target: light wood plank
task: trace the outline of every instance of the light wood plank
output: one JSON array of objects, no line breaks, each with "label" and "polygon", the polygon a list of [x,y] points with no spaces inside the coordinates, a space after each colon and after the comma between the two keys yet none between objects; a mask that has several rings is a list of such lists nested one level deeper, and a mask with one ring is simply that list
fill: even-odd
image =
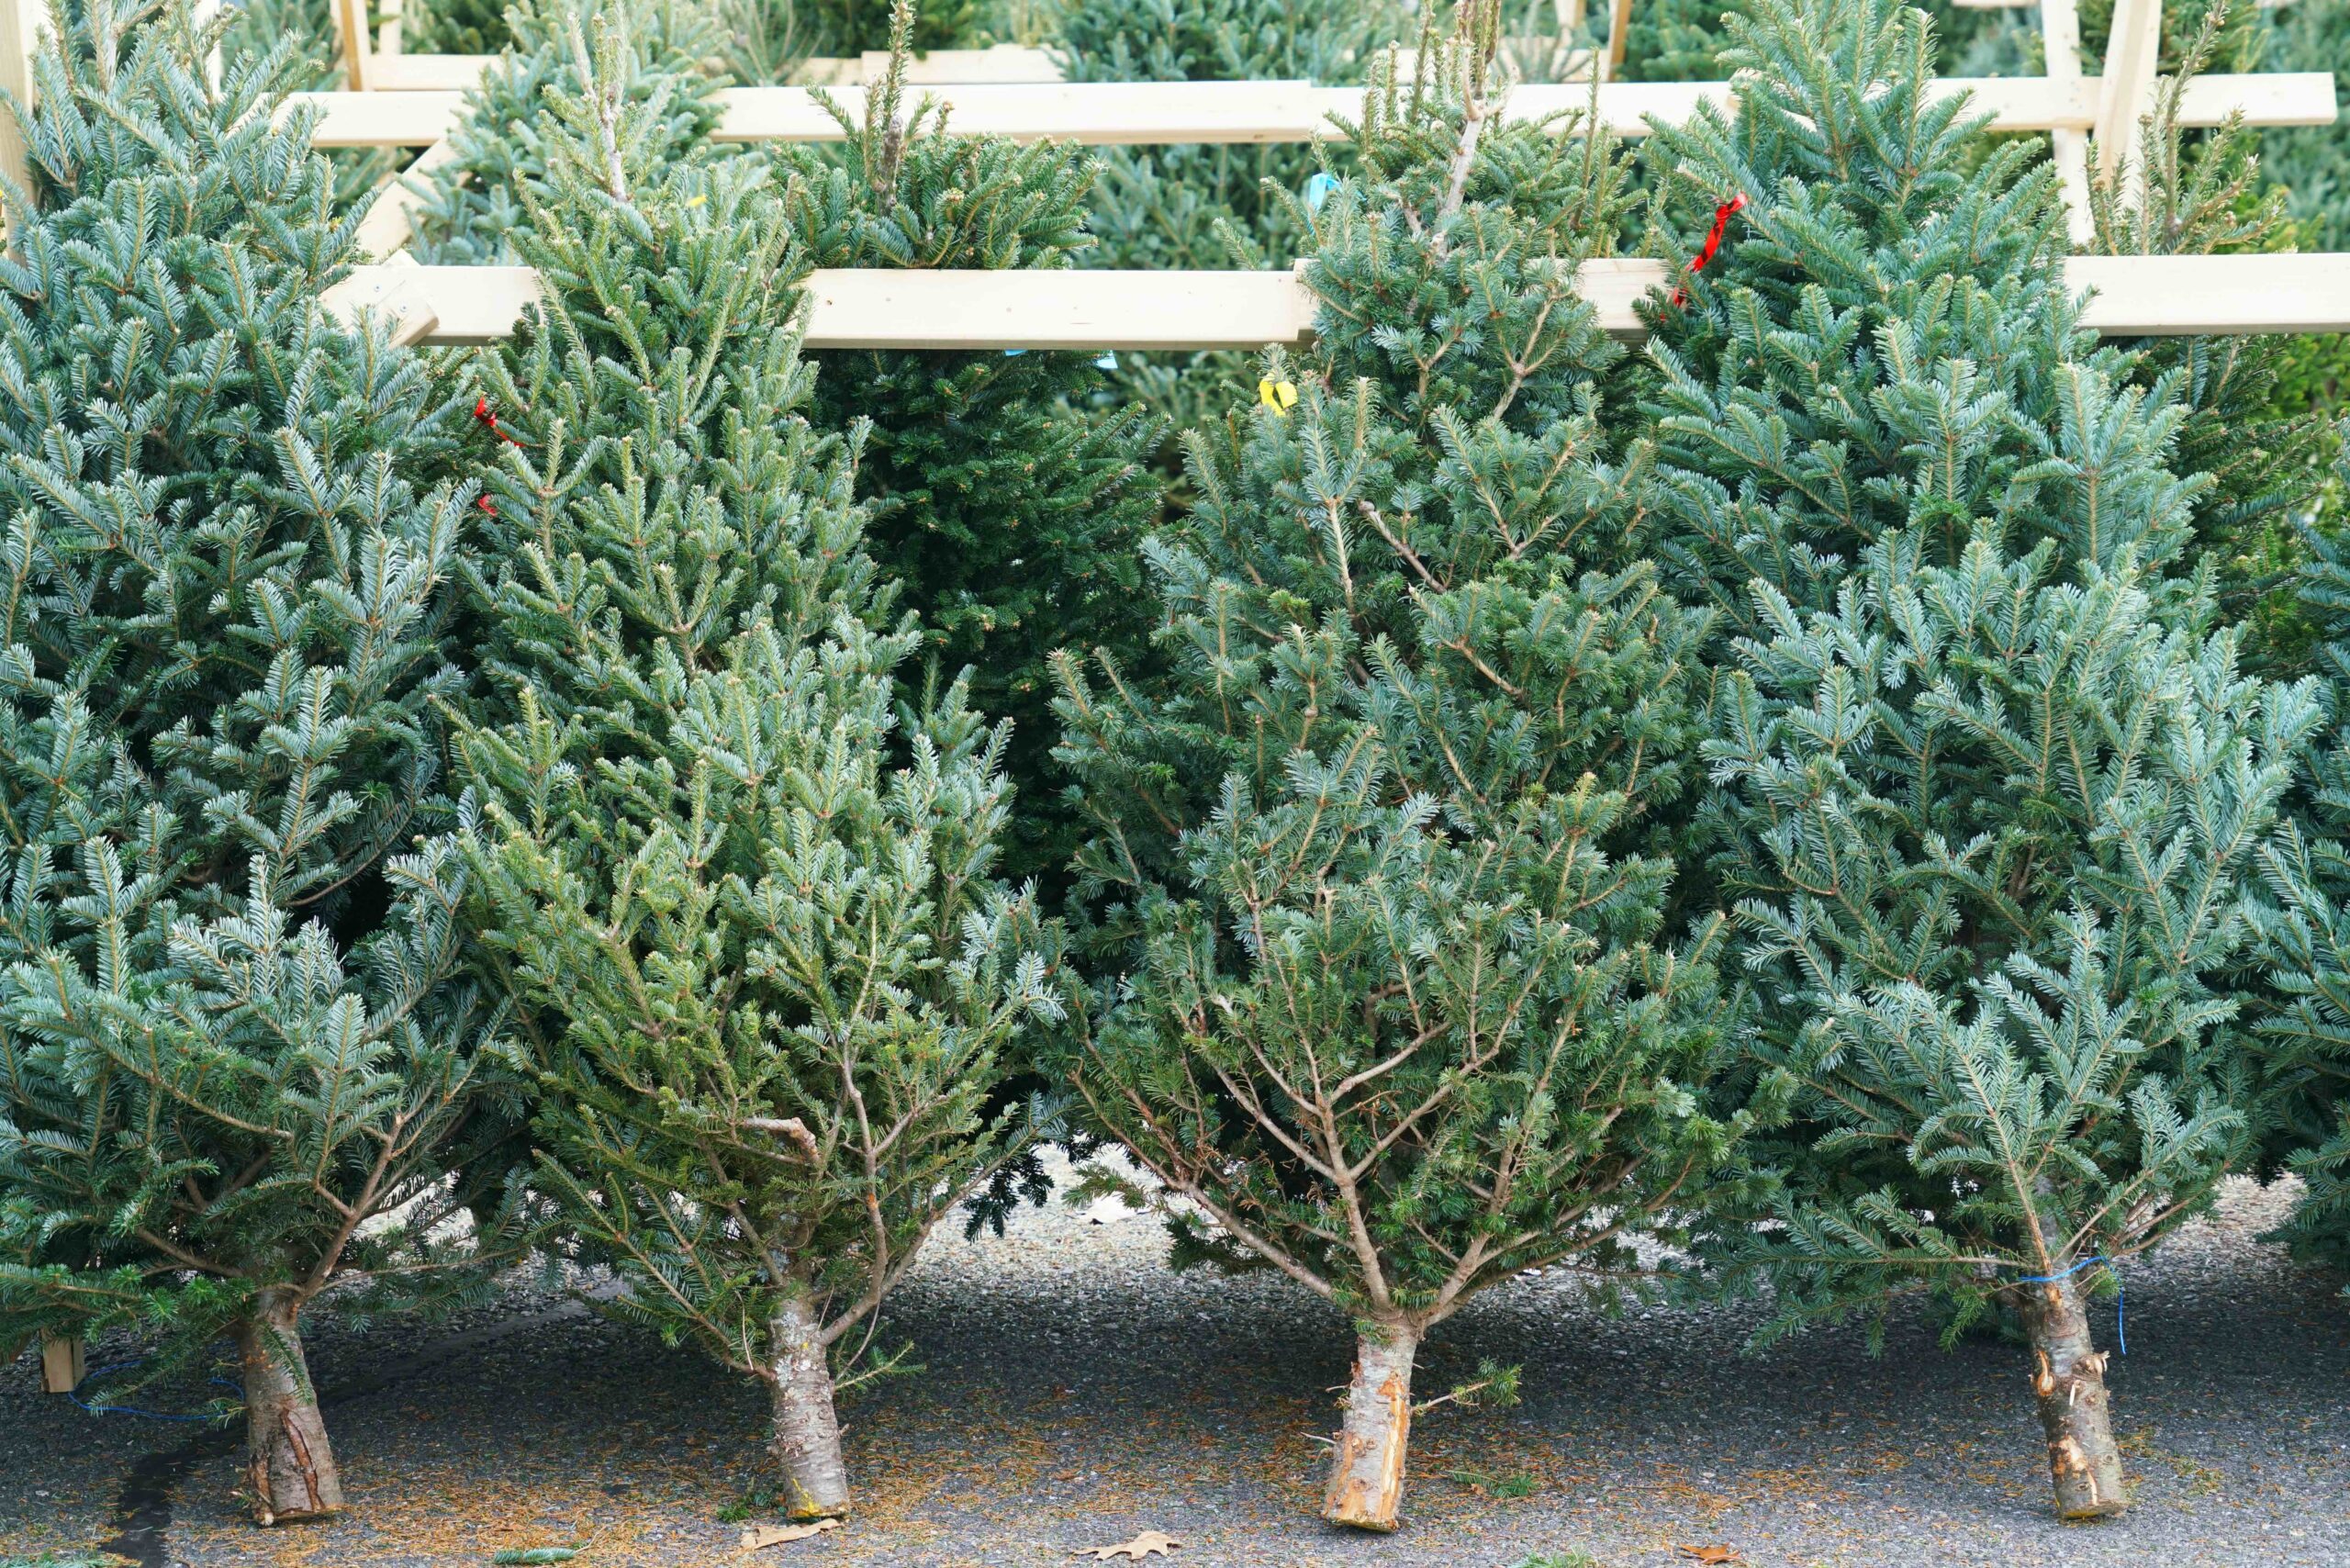
[{"label": "light wood plank", "polygon": [[[35,96],[32,63],[39,50],[40,36],[48,29],[48,13],[43,0],[0,0],[0,87],[5,87],[25,113],[31,109]],[[28,195],[31,188],[29,149],[15,113],[0,108],[0,173]]]},{"label": "light wood plank", "polygon": [[347,88],[356,92],[369,91],[375,84],[373,42],[366,17],[366,0],[333,0],[333,13],[337,21]]},{"label": "light wood plank", "polygon": [[[2161,0],[2117,0],[2102,77],[2097,119],[2092,130],[2098,173],[2109,180],[2126,163],[2136,163],[2140,118],[2152,109],[2155,89],[2162,13]],[[2133,173],[2132,186],[2142,183]]]},{"label": "light wood plank", "polygon": [[[1303,82],[1224,83],[979,84],[941,87],[933,95],[950,106],[955,129],[1031,140],[1058,138],[1091,145],[1294,142],[1333,132],[1329,116],[1359,117],[1363,89],[1315,87]],[[280,117],[308,108],[320,114],[313,140],[321,147],[426,146],[447,137],[463,109],[463,93],[447,91],[292,94]],[[2239,108],[2252,126],[2327,126],[2336,117],[2332,74],[2319,72],[2207,76],[2190,84],[2182,106],[2183,124],[2216,126]],[[2098,119],[2101,86],[2096,79],[1948,78],[1934,84],[1938,96],[1965,92],[2000,131],[2088,130]],[[839,139],[840,129],[806,87],[726,88],[720,95],[721,140],[810,141]],[[1645,135],[1650,118],[1680,124],[1707,101],[1729,107],[1735,98],[1728,83],[1652,84],[1608,82],[1599,87],[1600,116],[1619,135]],[[1516,87],[1504,111],[1513,119],[1535,119],[1584,108],[1591,90],[1583,84],[1550,84]],[[855,120],[863,111],[864,89],[847,86],[829,91]],[[434,57],[404,56],[403,64]]]},{"label": "light wood plank", "polygon": [[[2076,249],[2093,240],[2094,226],[2089,206],[2087,137],[2082,130],[2068,128],[2052,130],[2052,151],[2065,206],[2068,231]],[[2076,84],[2083,78],[2078,61],[2079,33],[2076,0],[2040,0],[2046,72],[2050,80]]]},{"label": "light wood plank", "polygon": [[376,195],[376,198],[363,217],[356,237],[363,252],[378,261],[386,260],[404,249],[413,235],[413,215],[426,201],[421,178],[455,159],[457,155],[452,141],[442,140],[427,149]]},{"label": "light wood plank", "polygon": [[51,1394],[73,1394],[86,1375],[84,1341],[78,1337],[44,1335],[41,1346],[43,1383],[44,1392]]},{"label": "light wood plank", "polygon": [[[1311,333],[1313,297],[1292,271],[1222,272],[1045,271],[984,272],[837,270],[813,274],[809,346],[959,349],[1239,349],[1301,342]],[[2085,323],[2109,336],[2350,331],[2350,253],[2073,258],[2065,274],[2076,288],[2093,290]],[[522,310],[538,297],[535,276],[527,267],[361,267],[325,297],[327,308],[347,319],[362,308],[397,318],[420,310],[437,318],[430,330],[412,334],[432,343],[478,343],[510,334]],[[1633,258],[1585,263],[1578,279],[1604,330],[1626,339],[1641,334],[1633,304],[1668,285],[1666,263]]]}]

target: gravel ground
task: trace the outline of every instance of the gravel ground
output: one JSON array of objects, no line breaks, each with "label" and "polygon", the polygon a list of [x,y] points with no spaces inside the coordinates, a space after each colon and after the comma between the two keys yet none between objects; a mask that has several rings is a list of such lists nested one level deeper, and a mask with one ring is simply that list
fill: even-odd
[{"label": "gravel ground", "polygon": [[[846,1447],[863,1512],[847,1529],[739,1559],[761,1564],[1041,1565],[1156,1528],[1184,1540],[1172,1568],[1507,1568],[1532,1553],[1587,1553],[1606,1568],[1691,1562],[1677,1547],[1726,1543],[1749,1564],[2330,1565],[2350,1564],[2350,1309],[2338,1280],[2298,1271],[2255,1238],[2285,1195],[2236,1183],[2219,1215],[2129,1274],[2130,1354],[2114,1373],[2116,1412],[2139,1502],[2122,1521],[2070,1528],[2054,1524],[2019,1348],[1978,1341],[1944,1355],[1919,1321],[1897,1321],[1882,1358],[1867,1357],[1856,1332],[1820,1332],[1752,1358],[1740,1353],[1753,1311],[1595,1310],[1568,1275],[1519,1281],[1439,1330],[1423,1387],[1490,1356],[1525,1365],[1525,1403],[1511,1410],[1434,1413],[1415,1432],[1404,1530],[1388,1539],[1340,1536],[1316,1521],[1321,1447],[1350,1351],[1342,1324],[1276,1280],[1170,1276],[1156,1223],[1114,1212],[1024,1212],[1004,1241],[942,1239],[900,1296],[890,1327],[927,1372],[883,1382],[848,1406]],[[311,1350],[353,1510],[337,1522],[261,1533],[240,1521],[234,1452],[196,1428],[87,1414],[39,1392],[32,1355],[0,1373],[0,1560],[104,1544],[151,1568],[273,1564],[386,1568],[485,1562],[500,1548],[586,1542],[577,1568],[672,1568],[737,1560],[735,1513],[763,1474],[761,1393],[643,1335],[588,1317],[535,1284],[517,1283],[498,1305],[454,1323],[315,1337]],[[97,1345],[94,1364],[135,1348]]]}]

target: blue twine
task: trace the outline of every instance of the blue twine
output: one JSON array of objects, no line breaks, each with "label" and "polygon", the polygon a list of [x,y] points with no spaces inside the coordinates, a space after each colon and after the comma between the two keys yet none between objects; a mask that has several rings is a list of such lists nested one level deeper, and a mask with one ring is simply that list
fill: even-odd
[{"label": "blue twine", "polygon": [[[185,1423],[207,1423],[217,1420],[218,1417],[208,1414],[187,1414],[153,1411],[136,1406],[90,1404],[82,1399],[77,1391],[67,1394],[72,1402],[85,1412],[95,1415],[122,1414],[154,1420]],[[87,1387],[105,1375],[140,1366],[148,1359],[142,1357],[107,1364],[89,1371],[83,1377],[83,1386]],[[238,1385],[218,1377],[207,1380],[214,1385],[233,1388]]]},{"label": "blue twine", "polygon": [[2080,1260],[2056,1274],[2045,1276],[2027,1276],[2017,1280],[2019,1283],[2050,1283],[2061,1282],[2095,1264],[2103,1263],[2115,1280],[2117,1287],[2117,1343],[2120,1353],[2126,1356],[2126,1291],[2115,1261],[2103,1255],[2095,1255]]},{"label": "blue twine", "polygon": [[1307,180],[1304,189],[1304,200],[1310,213],[1316,212],[1338,185],[1337,180],[1326,172],[1317,172]]}]

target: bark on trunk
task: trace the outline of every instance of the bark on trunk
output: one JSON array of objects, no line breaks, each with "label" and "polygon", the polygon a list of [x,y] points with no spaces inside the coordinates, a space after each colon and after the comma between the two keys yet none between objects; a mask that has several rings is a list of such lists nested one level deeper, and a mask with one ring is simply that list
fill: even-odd
[{"label": "bark on trunk", "polygon": [[2075,1278],[2026,1286],[2023,1312],[2033,1358],[2032,1386],[2046,1437],[2057,1511],[2065,1519],[2088,1519],[2120,1515],[2127,1504],[2119,1453],[2111,1435],[2104,1372],[2107,1357],[2093,1348],[2087,1317]]},{"label": "bark on trunk", "polygon": [[1418,1337],[1410,1327],[1387,1326],[1379,1337],[1359,1337],[1358,1354],[1348,1394],[1342,1428],[1336,1438],[1332,1473],[1322,1515],[1330,1522],[1384,1533],[1397,1529],[1412,1407],[1411,1386]]},{"label": "bark on trunk", "polygon": [[298,1301],[292,1292],[272,1287],[260,1292],[238,1331],[249,1446],[249,1474],[254,1518],[263,1525],[329,1516],[344,1506],[340,1480],[298,1336]]},{"label": "bark on trunk", "polygon": [[774,1448],[781,1473],[781,1495],[788,1518],[801,1520],[847,1517],[851,1508],[827,1355],[815,1316],[804,1301],[786,1301],[770,1325],[774,1353],[773,1417]]}]

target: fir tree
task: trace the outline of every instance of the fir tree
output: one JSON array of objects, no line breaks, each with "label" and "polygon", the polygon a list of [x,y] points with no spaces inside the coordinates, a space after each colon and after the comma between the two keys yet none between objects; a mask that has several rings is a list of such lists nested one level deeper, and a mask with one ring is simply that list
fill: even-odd
[{"label": "fir tree", "polygon": [[[1344,167],[1344,145],[1322,148],[1274,143],[1104,149],[1087,227],[1097,241],[1085,264],[1152,270],[1284,266],[1311,248],[1298,201],[1327,166]],[[1360,0],[1074,0],[1061,19],[1060,50],[1066,78],[1082,82],[1305,80],[1326,85],[1362,82],[1381,49],[1409,36],[1400,8]],[[1179,429],[1204,424],[1245,405],[1256,376],[1244,354],[1123,354],[1118,379]]]},{"label": "fir tree", "polygon": [[339,207],[304,116],[273,127],[291,51],[204,63],[224,30],[168,10],[70,7],[36,62],[39,109],[26,119],[37,190],[10,194],[11,255],[0,267],[0,490],[6,513],[0,711],[0,1336],[134,1326],[154,1340],[151,1378],[199,1361],[220,1335],[235,1339],[250,1449],[248,1497],[262,1523],[334,1512],[343,1494],[302,1350],[301,1316],[319,1302],[362,1313],[463,1294],[487,1259],[446,1240],[474,1193],[450,1177],[473,1133],[496,1130],[502,1085],[487,1014],[460,975],[457,868],[444,847],[403,854],[441,797],[431,699],[453,687],[442,647],[464,509],[447,491],[420,497],[405,476],[442,420],[417,361],[324,319],[317,297],[352,260],[356,213]]},{"label": "fir tree", "polygon": [[[2311,528],[2306,535],[2311,555],[2301,573],[2300,598],[2315,631],[2320,674],[2331,690],[2335,735],[2332,748],[2311,751],[2300,809],[2262,856],[2273,902],[2261,911],[2265,952],[2280,1002],[2262,1028],[2268,1049],[2264,1073],[2277,1136],[2272,1141],[2307,1185],[2283,1234],[2298,1256],[2340,1268],[2350,1263],[2350,745],[2340,739],[2340,717],[2350,711],[2350,550],[2338,536]],[[2350,480],[2350,455],[2344,455],[2344,478]]]},{"label": "fir tree", "polygon": [[[1050,651],[1069,644],[1136,651],[1147,632],[1136,544],[1158,513],[1160,488],[1145,466],[1162,431],[1138,407],[1110,404],[1097,354],[860,350],[822,353],[809,416],[823,430],[867,427],[856,476],[858,496],[869,502],[868,551],[922,620],[932,658],[970,671],[971,700],[990,718],[1013,722],[1006,766],[1022,804],[1004,848],[1009,875],[1057,875],[1076,847],[1074,815],[1058,802],[1063,782],[1052,762]],[[1083,227],[1094,162],[1062,146],[949,134],[946,112],[925,102],[907,108],[901,78],[913,34],[913,9],[901,1],[890,71],[867,96],[861,127],[842,114],[843,144],[787,150],[779,161],[796,267],[1046,269],[1068,266],[1092,243]]]},{"label": "fir tree", "polygon": [[2250,1144],[2252,1092],[2236,1023],[2255,854],[2320,711],[2313,690],[2246,677],[2192,550],[2194,508],[2210,481],[2168,465],[2188,415],[2176,374],[2133,386],[2130,356],[2093,345],[2056,265],[2065,244],[2053,179],[2031,142],[1984,146],[1979,118],[1926,96],[1934,43],[1924,17],[1877,0],[1762,0],[1732,22],[1726,69],[1754,73],[1733,117],[1711,111],[1654,139],[1672,212],[1728,224],[1720,255],[1653,314],[1662,539],[1687,591],[1709,594],[1724,613],[1708,760],[1715,786],[1694,826],[1709,851],[1710,900],[1734,907],[1754,996],[1757,1069],[1795,1084],[1796,1116],[1753,1155],[1785,1184],[1775,1226],[1712,1242],[1731,1280],[1776,1285],[1775,1331],[1924,1291],[1949,1306],[1952,1335],[1997,1308],[2021,1314],[2060,1512],[2069,1518],[2119,1513],[2126,1500],[2087,1304],[2135,1258],[2198,1212]]},{"label": "fir tree", "polygon": [[559,1253],[612,1264],[629,1290],[608,1308],[770,1385],[785,1507],[800,1518],[848,1510],[834,1402],[928,1231],[1015,1147],[1021,1134],[983,1114],[1023,1016],[1052,1007],[1030,913],[991,875],[1006,813],[1002,734],[970,712],[959,686],[901,705],[897,677],[922,640],[864,554],[855,445],[811,428],[782,197],[757,161],[672,162],[651,128],[666,110],[629,92],[631,48],[610,13],[596,19],[594,54],[574,24],[576,91],[549,91],[546,191],[512,241],[543,280],[544,306],[484,364],[484,451],[497,450],[481,599],[489,687],[460,748],[477,801],[463,843],[479,870],[482,963],[511,994],[540,1083],[537,1172]]},{"label": "fir tree", "polygon": [[[1335,1522],[1395,1528],[1420,1342],[1480,1290],[1566,1259],[1612,1270],[1631,1262],[1630,1238],[1683,1235],[1736,1133],[1698,1101],[1719,1050],[1708,930],[1678,953],[1651,946],[1671,865],[1650,852],[1651,813],[1685,786],[1691,662],[1706,623],[1667,597],[1627,543],[1648,487],[1645,452],[1617,453],[1601,424],[1593,382],[1620,357],[1576,290],[1576,264],[1616,227],[1623,185],[1612,148],[1576,126],[1503,123],[1491,9],[1476,10],[1413,79],[1380,82],[1352,142],[1363,174],[1310,216],[1319,338],[1310,359],[1268,363],[1259,406],[1241,430],[1192,432],[1190,472],[1199,498],[1183,528],[1146,546],[1165,622],[1148,662],[1064,660],[1064,746],[1093,831],[1078,861],[1102,962],[1117,975],[1065,1063],[1089,1112],[1174,1198],[1177,1261],[1275,1269],[1354,1320],[1359,1349],[1324,1511]],[[1450,1397],[1505,1394],[1515,1374],[1492,1369]]]}]

